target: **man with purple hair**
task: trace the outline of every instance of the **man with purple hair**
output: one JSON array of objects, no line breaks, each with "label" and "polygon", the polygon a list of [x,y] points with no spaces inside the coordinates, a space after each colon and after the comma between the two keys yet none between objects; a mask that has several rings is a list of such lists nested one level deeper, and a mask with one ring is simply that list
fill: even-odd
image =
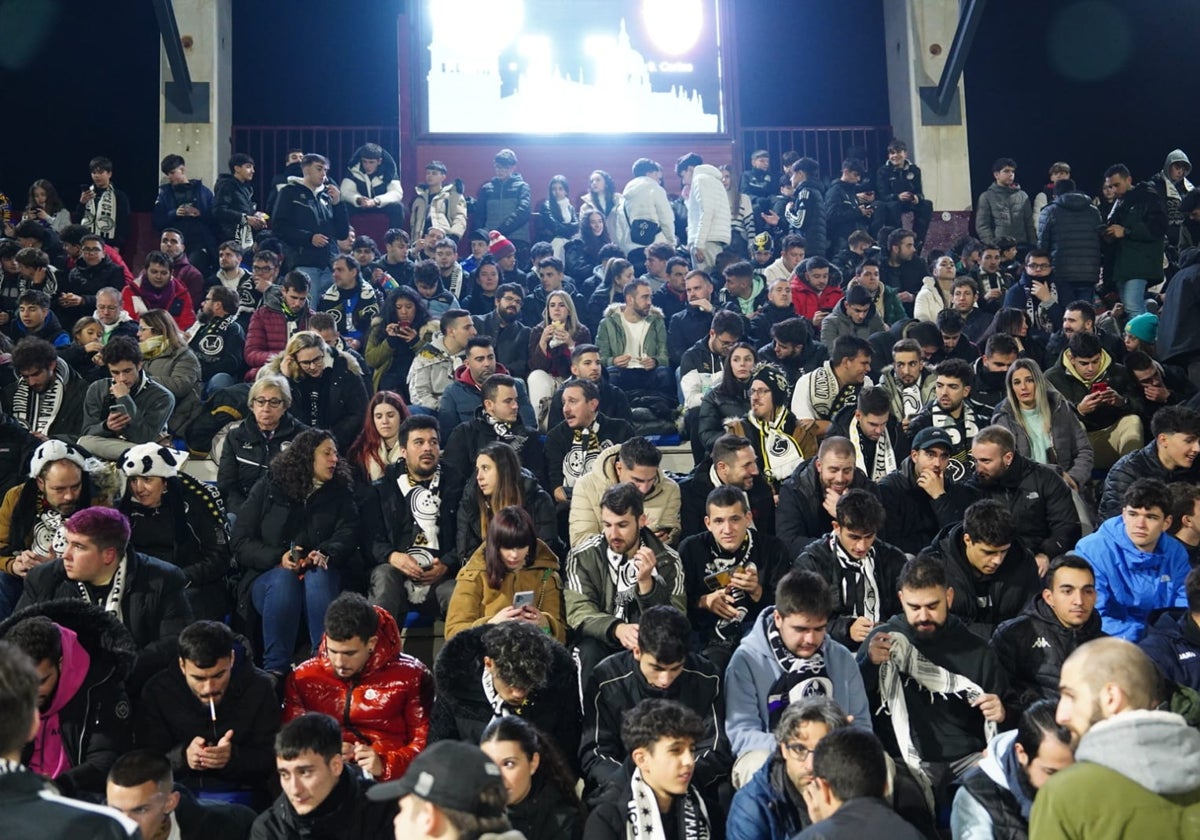
[{"label": "man with purple hair", "polygon": [[185,594],[186,578],[181,570],[160,560],[129,549],[130,523],[120,511],[103,507],[89,507],[74,513],[64,524],[66,545],[63,557],[40,565],[29,571],[17,609],[58,599],[82,599],[116,615],[130,632],[138,649],[134,672],[126,682],[132,696],[147,677],[175,662],[176,637],[194,618]]}]

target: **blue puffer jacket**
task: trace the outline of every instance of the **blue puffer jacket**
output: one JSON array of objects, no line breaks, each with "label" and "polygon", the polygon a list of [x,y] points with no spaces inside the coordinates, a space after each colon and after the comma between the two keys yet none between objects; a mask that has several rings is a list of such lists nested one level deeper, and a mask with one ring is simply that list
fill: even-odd
[{"label": "blue puffer jacket", "polygon": [[1181,614],[1165,614],[1152,626],[1139,644],[1155,663],[1166,678],[1180,685],[1200,692],[1200,628],[1186,610]]},{"label": "blue puffer jacket", "polygon": [[811,824],[799,792],[791,798],[783,787],[792,785],[787,779],[782,760],[776,752],[733,797],[726,823],[726,840],[786,840]]},{"label": "blue puffer jacket", "polygon": [[1099,278],[1101,263],[1101,244],[1099,229],[1103,223],[1100,213],[1091,203],[1087,195],[1079,192],[1071,192],[1058,197],[1041,211],[1040,224],[1039,247],[1050,252],[1056,281],[1074,286],[1095,285]]},{"label": "blue puffer jacket", "polygon": [[1164,533],[1152,553],[1143,552],[1136,548],[1127,534],[1122,517],[1114,516],[1103,523],[1098,530],[1078,542],[1075,552],[1088,560],[1094,568],[1097,594],[1096,611],[1102,616],[1102,628],[1105,633],[1135,642],[1140,640],[1146,629],[1146,622],[1152,611],[1165,608],[1187,606],[1184,582],[1190,568],[1187,551],[1179,540]]}]

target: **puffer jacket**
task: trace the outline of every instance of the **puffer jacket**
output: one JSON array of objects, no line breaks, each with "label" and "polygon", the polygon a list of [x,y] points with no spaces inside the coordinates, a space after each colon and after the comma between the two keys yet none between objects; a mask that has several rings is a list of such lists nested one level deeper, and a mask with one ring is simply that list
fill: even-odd
[{"label": "puffer jacket", "polygon": [[814,180],[806,180],[797,187],[783,214],[787,222],[791,232],[804,236],[807,242],[806,254],[814,256],[826,256],[828,249],[826,215],[824,209],[824,196],[819,183]]},{"label": "puffer jacket", "polygon": [[78,307],[63,307],[58,297],[54,298],[54,310],[58,315],[61,322],[69,330],[80,317],[92,315],[96,306],[96,293],[106,287],[122,289],[126,282],[124,269],[106,256],[94,267],[78,259],[60,285],[59,292],[67,292],[79,295],[83,299]]},{"label": "puffer jacket", "polygon": [[195,353],[186,345],[178,347],[168,347],[155,357],[144,362],[144,370],[151,379],[166,388],[175,397],[175,406],[168,422],[168,429],[174,434],[180,433],[201,410],[200,386],[201,370],[200,363]]},{"label": "puffer jacket", "polygon": [[269,440],[262,432],[252,414],[232,426],[227,435],[218,467],[217,484],[228,510],[236,513],[241,510],[253,486],[267,471],[270,461],[284,449],[302,431],[309,428],[285,412]]},{"label": "puffer jacket", "polygon": [[[616,444],[601,452],[590,472],[577,481],[572,495],[569,522],[569,537],[572,547],[588,537],[601,532],[601,500],[605,489],[619,482],[615,468],[621,445]],[[643,498],[648,528],[653,531],[664,530],[669,532],[668,542],[675,544],[680,537],[680,487],[665,474],[660,466],[657,472],[654,488]]]},{"label": "puffer jacket", "polygon": [[534,595],[532,606],[547,618],[550,633],[562,644],[566,641],[564,609],[558,559],[547,544],[538,539],[536,555],[520,569],[505,574],[498,589],[493,589],[487,579],[483,544],[479,546],[459,571],[445,620],[445,638],[449,640],[464,630],[485,625],[496,613],[512,605],[515,592],[532,591]]},{"label": "puffer jacket", "polygon": [[326,641],[324,637],[317,655],[296,667],[287,679],[282,719],[286,723],[307,712],[323,712],[342,722],[344,742],[370,744],[381,757],[385,766],[379,781],[401,778],[411,761],[425,748],[434,696],[433,674],[419,660],[403,653],[400,631],[393,617],[381,607],[375,607],[379,621],[376,646],[361,671],[348,681],[336,675],[326,653]]},{"label": "puffer jacket", "polygon": [[342,197],[349,209],[355,207],[357,198],[366,198],[378,200],[383,207],[401,202],[403,198],[403,191],[396,162],[389,152],[384,151],[378,167],[372,175],[367,175],[362,169],[361,164],[363,147],[358,147],[347,164],[347,175],[341,182]]},{"label": "puffer jacket", "polygon": [[445,183],[437,193],[430,195],[429,187],[424,184],[416,185],[410,211],[410,229],[415,237],[424,236],[428,228],[435,227],[441,230],[456,242],[460,241],[466,232],[467,220],[467,207],[461,178],[451,183]]},{"label": "puffer jacket", "polygon": [[[540,202],[535,219],[535,235],[538,241],[550,242],[555,238],[569,240],[579,232],[579,212],[567,197],[565,210],[559,206],[556,200],[547,199]],[[565,212],[565,218],[558,219]]]},{"label": "puffer jacket", "polygon": [[1082,628],[1074,629],[1064,626],[1041,597],[1033,597],[1019,615],[1000,624],[992,635],[991,645],[1009,678],[1011,696],[1004,698],[1006,707],[1019,711],[1042,699],[1058,700],[1061,668],[1067,657],[1081,644],[1106,635],[1102,630],[1100,614],[1094,609]]},{"label": "puffer jacket", "polygon": [[785,762],[775,751],[769,759],[734,796],[729,812],[726,828],[726,840],[789,840],[811,824],[804,799],[787,775]]},{"label": "puffer jacket", "polygon": [[1032,206],[1028,195],[1017,185],[1008,187],[993,183],[979,198],[976,211],[975,223],[978,236],[982,242],[996,242],[999,237],[1009,236],[1014,238],[1020,243],[1037,243]]},{"label": "puffer jacket", "polygon": [[833,345],[837,338],[846,335],[855,336],[866,340],[870,335],[884,331],[886,327],[878,313],[877,308],[872,307],[866,320],[862,324],[854,322],[847,312],[845,306],[845,298],[836,303],[831,313],[822,320],[820,335],[821,342],[832,351]]},{"label": "puffer jacket", "polygon": [[1124,237],[1104,244],[1106,273],[1116,283],[1129,279],[1144,279],[1152,283],[1164,277],[1163,261],[1165,236],[1168,228],[1167,214],[1163,197],[1156,192],[1150,182],[1143,182],[1132,186],[1106,220],[1108,224],[1122,225],[1126,230]]},{"label": "puffer jacket", "polygon": [[803,278],[805,263],[801,263],[789,279],[793,307],[796,314],[806,319],[811,323],[818,311],[832,312],[838,303],[843,299],[844,293],[840,287],[835,286],[832,282],[819,292]]},{"label": "puffer jacket", "polygon": [[[1081,422],[1065,399],[1053,389],[1047,389],[1051,418],[1050,438],[1054,451],[1053,465],[1058,472],[1067,474],[1081,487],[1090,480],[1094,461],[1094,451]],[[991,419],[992,423],[1007,428],[1016,439],[1016,452],[1028,459],[1030,453],[1030,438],[1023,423],[1017,418],[1009,401],[1005,399],[999,403]]]},{"label": "puffer jacket", "polygon": [[[1182,200],[1194,187],[1187,177],[1191,170],[1191,164],[1187,155],[1180,149],[1174,149],[1166,156],[1162,170],[1151,178],[1150,182],[1154,188],[1164,199],[1164,206],[1167,214],[1169,243],[1173,245],[1178,243],[1180,229],[1184,221],[1184,215],[1181,209]],[[1179,182],[1170,181],[1169,170],[1174,163],[1187,164],[1188,170]]]},{"label": "puffer jacket", "polygon": [[[289,411],[297,420],[314,428],[321,428],[331,430],[340,451],[346,451],[361,430],[368,400],[361,367],[352,355],[328,348],[326,362],[320,377],[312,377],[304,373],[290,382],[293,400]],[[283,353],[278,353],[260,370],[259,377],[268,374],[279,375]]]},{"label": "puffer jacket", "polygon": [[1114,362],[1107,351],[1102,351],[1102,360],[1098,374],[1094,379],[1086,381],[1079,377],[1074,367],[1065,358],[1066,350],[1053,367],[1045,372],[1046,380],[1073,406],[1077,406],[1090,393],[1092,385],[1098,382],[1105,382],[1128,401],[1126,406],[1103,406],[1086,415],[1078,415],[1086,431],[1096,431],[1110,427],[1126,415],[1143,413],[1142,389],[1137,386],[1127,368]]},{"label": "puffer jacket", "polygon": [[687,213],[687,235],[689,249],[713,243],[728,245],[731,240],[732,216],[729,198],[723,186],[721,173],[716,167],[709,164],[700,164],[693,169],[692,180],[686,201]]},{"label": "puffer jacket", "polygon": [[[437,404],[437,415],[439,423],[439,438],[448,442],[451,434],[457,426],[474,418],[482,403],[482,392],[480,386],[474,382],[466,365],[462,364],[454,370],[452,380],[443,390]],[[537,425],[524,380],[516,379],[516,387],[519,406],[520,420],[526,427],[533,428]],[[497,362],[495,373],[509,374],[509,370]]]},{"label": "puffer jacket", "polygon": [[277,354],[284,350],[289,339],[295,332],[307,330],[310,312],[307,306],[295,313],[285,311],[282,296],[282,287],[271,285],[263,295],[262,305],[254,311],[247,329],[244,350],[244,357],[247,367],[246,381],[253,381],[261,368]]},{"label": "puffer jacket", "polygon": [[[257,207],[253,200],[253,182],[241,182],[230,173],[223,173],[217,177],[214,187],[213,216],[222,240],[244,241],[241,235],[243,231],[243,217],[257,213]],[[251,237],[253,233],[246,231]]]},{"label": "puffer jacket", "polygon": [[720,387],[714,387],[700,399],[698,417],[697,432],[702,450],[708,452],[717,438],[725,433],[725,421],[737,418],[744,418],[749,412],[749,400],[732,394]]},{"label": "puffer jacket", "polygon": [[1103,220],[1087,195],[1081,192],[1073,192],[1059,196],[1041,211],[1038,247],[1050,252],[1055,278],[1060,284],[1069,284],[1075,287],[1093,285],[1099,280],[1101,261],[1101,244],[1099,233]]},{"label": "puffer jacket", "polygon": [[530,187],[520,174],[515,172],[506,180],[493,178],[481,187],[477,196],[476,209],[478,216],[477,226],[486,230],[497,230],[510,240],[529,243],[529,225],[532,203]]},{"label": "puffer jacket", "polygon": [[1081,525],[1069,489],[1056,472],[1047,466],[1038,464],[1018,453],[1014,453],[1012,462],[1003,475],[991,482],[983,482],[976,472],[966,483],[983,499],[994,499],[1002,502],[1011,512],[1016,525],[1016,534],[1021,543],[1034,554],[1043,553],[1052,558],[1070,550],[1081,535]]},{"label": "puffer jacket", "polygon": [[[39,616],[48,618],[59,626],[64,653],[60,686],[66,683],[72,660],[80,665],[80,653],[87,657],[86,671],[73,695],[60,704],[55,697],[61,741],[71,768],[55,777],[54,782],[63,795],[78,797],[82,794],[103,795],[108,771],[117,758],[130,748],[132,739],[131,706],[125,683],[132,671],[137,651],[133,638],[114,614],[78,599],[61,599],[35,605],[16,612],[0,626],[0,639],[6,639],[14,626],[26,619]],[[37,737],[25,747],[22,761],[27,767],[39,742]]]},{"label": "puffer jacket", "polygon": [[[625,348],[627,336],[622,323],[625,303],[613,303],[606,307],[599,325],[597,339],[602,364],[606,367],[611,366],[614,357],[632,352],[635,348]],[[665,321],[662,311],[652,306],[650,312],[646,319],[649,323],[642,349],[642,356],[655,358],[657,367],[663,368],[669,365],[669,356]]]},{"label": "puffer jacket", "polygon": [[653,240],[675,246],[674,214],[668,197],[663,187],[655,180],[647,176],[640,176],[629,181],[622,191],[624,212],[630,221],[649,220],[659,225],[660,230]]}]

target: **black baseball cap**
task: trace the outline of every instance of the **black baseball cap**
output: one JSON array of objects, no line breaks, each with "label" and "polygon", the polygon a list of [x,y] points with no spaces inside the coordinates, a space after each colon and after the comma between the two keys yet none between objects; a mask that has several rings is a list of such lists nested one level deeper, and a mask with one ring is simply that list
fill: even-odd
[{"label": "black baseball cap", "polygon": [[939,428],[929,427],[922,430],[915,436],[912,447],[915,450],[923,451],[938,446],[943,447],[948,453],[953,451],[953,445],[947,432]]},{"label": "black baseball cap", "polygon": [[485,789],[497,787],[503,790],[503,783],[499,769],[478,746],[464,742],[444,740],[427,747],[413,760],[404,776],[399,780],[377,784],[368,789],[367,798],[373,801],[391,801],[412,794],[437,806],[470,814],[482,818],[502,816],[505,812],[505,795],[485,800],[480,795]]}]

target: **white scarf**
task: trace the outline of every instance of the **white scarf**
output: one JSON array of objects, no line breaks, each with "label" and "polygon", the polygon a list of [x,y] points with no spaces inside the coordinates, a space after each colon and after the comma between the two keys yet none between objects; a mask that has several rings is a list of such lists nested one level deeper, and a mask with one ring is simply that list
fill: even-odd
[{"label": "white scarf", "polygon": [[55,374],[45,392],[40,393],[30,389],[24,377],[18,378],[13,398],[11,414],[21,426],[32,433],[48,437],[50,428],[57,416],[62,404],[68,374],[65,364],[60,360],[56,366]]},{"label": "white scarf", "polygon": [[[634,557],[641,544],[633,548],[628,556],[615,552],[609,548],[606,540],[604,544],[610,581],[616,589],[614,601],[613,615],[624,622],[631,614],[631,608],[637,598],[638,591],[637,570]],[[657,569],[652,574],[658,578]]]},{"label": "white scarf", "polygon": [[842,575],[842,593],[843,603],[854,613],[858,613],[857,598],[857,588],[859,579],[863,582],[862,616],[876,623],[880,621],[880,600],[875,578],[875,551],[873,546],[868,552],[867,556],[860,561],[853,558],[843,549],[835,534],[829,534],[830,547],[839,565],[848,575]]},{"label": "white scarf", "polygon": [[613,445],[611,441],[599,439],[599,421],[598,419],[589,426],[572,431],[572,442],[562,462],[564,488],[571,489],[585,475],[590,472],[601,451]]},{"label": "white scarf", "polygon": [[111,241],[116,239],[116,204],[115,191],[111,186],[103,190],[95,193],[95,197],[86,205],[82,223],[91,232],[99,235]]},{"label": "white scarf", "polygon": [[65,552],[66,542],[62,514],[56,509],[47,507],[47,509],[40,513],[34,523],[30,549],[36,554],[43,557],[61,558]]},{"label": "white scarf", "polygon": [[[899,633],[891,633],[890,659],[879,666],[878,681],[883,708],[890,716],[897,744],[904,760],[922,787],[928,806],[932,809],[934,805],[932,786],[923,761],[912,739],[906,700],[904,693],[904,679],[909,678],[931,694],[950,695],[961,695],[970,703],[987,692],[971,680],[934,663],[921,654],[907,637]],[[997,733],[997,724],[985,720],[984,733],[989,744]]]},{"label": "white scarf", "polygon": [[[118,620],[124,622],[121,602],[127,570],[127,556],[122,556],[119,562],[107,596],[103,605],[104,611],[115,615]],[[77,580],[77,585],[84,600],[91,603],[92,599],[85,583]]]},{"label": "white scarf", "polygon": [[873,482],[877,482],[885,476],[898,468],[893,447],[886,426],[880,439],[875,444],[875,456],[870,466],[866,463],[857,419],[853,419],[849,426],[849,437],[854,449],[857,464],[868,474],[868,478]]},{"label": "white scarf", "polygon": [[[643,780],[640,769],[635,769],[630,780],[630,799],[627,804],[628,820],[626,831],[626,840],[666,840],[667,834],[664,828],[656,796],[652,788]],[[684,840],[708,840],[711,834],[706,807],[694,787],[689,785],[687,792],[683,795],[681,820]]]},{"label": "white scarf", "polygon": [[464,273],[460,264],[455,261],[449,279],[441,278],[445,287],[456,299],[461,300],[464,292]]},{"label": "white scarf", "polygon": [[[441,500],[439,493],[441,470],[439,465],[427,487],[411,478],[406,466],[397,479],[397,487],[408,504],[417,528],[412,546],[407,547],[406,552],[424,570],[430,568],[436,561],[434,553],[440,554],[439,531],[439,519]],[[420,604],[425,602],[431,587],[406,579],[405,588],[411,604]]]},{"label": "white scarf", "polygon": [[746,418],[759,433],[760,451],[762,455],[764,476],[774,487],[782,482],[800,467],[804,459],[794,438],[785,432],[784,427],[791,414],[786,407],[781,407],[776,410],[775,417],[769,422],[760,421],[751,412]]},{"label": "white scarf", "polygon": [[844,406],[854,403],[862,386],[852,384],[841,386],[829,362],[825,362],[805,376],[808,380],[809,402],[818,419],[829,420]]},{"label": "white scarf", "polygon": [[930,412],[933,427],[944,430],[949,437],[954,448],[946,471],[955,482],[960,482],[966,479],[973,466],[970,453],[970,442],[973,441],[979,430],[974,412],[969,401],[965,400],[961,406],[961,420],[962,426],[960,430],[960,421],[941,408],[935,400],[931,405]]}]

